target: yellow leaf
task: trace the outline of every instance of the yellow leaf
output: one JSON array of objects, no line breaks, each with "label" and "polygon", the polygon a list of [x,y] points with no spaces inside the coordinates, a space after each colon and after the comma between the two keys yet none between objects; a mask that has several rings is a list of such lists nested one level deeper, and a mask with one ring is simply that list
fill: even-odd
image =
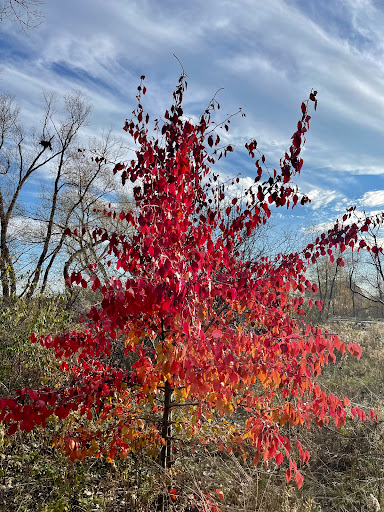
[{"label": "yellow leaf", "polygon": [[229,402],[225,405],[224,410],[225,414],[229,416],[231,416],[233,412],[233,407],[231,403]]},{"label": "yellow leaf", "polygon": [[220,416],[223,417],[224,413],[224,407],[225,403],[223,399],[221,398],[219,398],[216,402],[216,408]]}]

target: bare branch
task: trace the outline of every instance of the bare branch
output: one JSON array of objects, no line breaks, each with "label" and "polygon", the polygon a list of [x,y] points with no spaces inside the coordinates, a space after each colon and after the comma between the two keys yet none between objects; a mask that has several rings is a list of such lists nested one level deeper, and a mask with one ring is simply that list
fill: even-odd
[{"label": "bare branch", "polygon": [[44,17],[40,9],[44,2],[41,0],[0,0],[0,22],[7,20],[13,22],[17,22],[24,31],[30,29],[38,27],[43,21]]}]

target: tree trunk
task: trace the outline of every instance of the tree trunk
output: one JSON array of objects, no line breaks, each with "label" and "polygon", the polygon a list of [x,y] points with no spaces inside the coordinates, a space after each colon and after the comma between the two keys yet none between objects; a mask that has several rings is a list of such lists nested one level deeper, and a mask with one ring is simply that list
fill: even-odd
[{"label": "tree trunk", "polygon": [[[160,460],[159,462],[165,473],[171,464],[171,440],[172,432],[171,423],[172,409],[171,405],[173,389],[167,380],[165,381],[164,390],[164,408],[161,426],[161,434],[163,442],[163,445],[160,452]],[[156,506],[156,512],[166,512],[168,509],[168,503],[169,497],[166,493],[158,494]]]},{"label": "tree trunk", "polygon": [[164,387],[164,408],[162,420],[162,426],[161,435],[164,443],[161,449],[160,456],[160,463],[161,467],[165,470],[170,467],[171,459],[171,438],[172,434],[171,419],[172,414],[171,405],[173,390],[167,380]]},{"label": "tree trunk", "polygon": [[3,222],[1,222],[0,247],[0,273],[1,277],[2,293],[3,297],[8,298],[16,294],[16,278],[14,269],[9,250],[7,243],[7,225]]}]

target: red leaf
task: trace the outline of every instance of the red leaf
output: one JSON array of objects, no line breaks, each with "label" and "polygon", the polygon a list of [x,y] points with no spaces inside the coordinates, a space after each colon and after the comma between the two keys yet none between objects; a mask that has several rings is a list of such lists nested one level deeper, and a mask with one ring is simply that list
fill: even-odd
[{"label": "red leaf", "polygon": [[8,428],[7,435],[11,436],[12,435],[16,432],[17,428],[17,424],[15,423],[14,423]]},{"label": "red leaf", "polygon": [[212,337],[216,339],[220,338],[222,335],[222,331],[217,329],[212,332]]},{"label": "red leaf", "polygon": [[216,493],[217,493],[220,499],[220,500],[224,502],[224,494],[220,489],[216,489]]},{"label": "red leaf", "polygon": [[260,459],[261,456],[259,451],[256,451],[254,456],[253,459],[253,465],[255,466],[259,463]]},{"label": "red leaf", "polygon": [[373,409],[370,409],[369,414],[370,419],[375,420],[377,421],[378,419],[377,412],[372,410]]},{"label": "red leaf", "polygon": [[34,390],[30,389],[29,388],[28,393],[29,395],[32,401],[33,401],[37,400],[38,396]]},{"label": "red leaf", "polygon": [[167,311],[170,307],[172,303],[170,300],[167,300],[163,302],[162,306],[161,306],[164,311]]},{"label": "red leaf", "polygon": [[304,479],[300,472],[298,470],[295,475],[295,480],[297,484],[298,489],[300,489],[302,487]]},{"label": "red leaf", "polygon": [[92,276],[91,279],[92,282],[93,280],[92,289],[94,291],[95,291],[100,287],[101,283],[98,277],[96,276]]},{"label": "red leaf", "polygon": [[277,466],[280,466],[283,461],[283,457],[284,458],[282,453],[280,451],[276,456],[275,458]]},{"label": "red leaf", "polygon": [[349,343],[348,347],[348,351],[354,356],[359,360],[362,354],[362,350],[360,346],[356,343]]}]

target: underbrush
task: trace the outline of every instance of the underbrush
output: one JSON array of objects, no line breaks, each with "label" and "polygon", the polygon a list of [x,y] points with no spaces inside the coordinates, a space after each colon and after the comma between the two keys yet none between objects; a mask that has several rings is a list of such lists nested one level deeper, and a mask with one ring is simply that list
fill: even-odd
[{"label": "underbrush", "polygon": [[[363,347],[363,354],[359,362],[347,353],[338,357],[336,363],[326,367],[320,379],[322,385],[338,396],[347,395],[353,404],[361,407],[374,408],[378,411],[378,421],[350,419],[338,431],[331,422],[320,429],[305,430],[285,427],[291,435],[298,436],[303,447],[311,453],[310,463],[299,468],[304,477],[304,486],[299,492],[294,484],[286,482],[284,468],[277,468],[275,464],[253,466],[251,452],[247,457],[220,451],[215,443],[187,445],[179,455],[166,478],[156,461],[142,454],[130,454],[125,461],[107,462],[104,458],[72,462],[64,457],[53,444],[54,439],[70,428],[76,417],[72,414],[65,420],[49,419],[46,429],[38,429],[30,433],[20,432],[8,440],[0,425],[0,510],[26,512],[69,512],[116,511],[148,512],[152,510],[195,512],[213,496],[220,504],[221,512],[331,512],[378,511],[384,499],[382,484],[384,480],[384,376],[382,371],[384,358],[384,331],[381,323],[363,327],[345,323],[327,326],[328,330],[338,332],[345,342],[357,342]],[[0,379],[1,395],[10,396],[17,388],[65,385],[65,377],[52,353],[29,341],[30,333],[61,332],[75,325],[83,307],[77,302],[69,303],[67,297],[53,297],[28,302],[18,300],[0,305]],[[160,509],[159,495],[165,497]]]}]

